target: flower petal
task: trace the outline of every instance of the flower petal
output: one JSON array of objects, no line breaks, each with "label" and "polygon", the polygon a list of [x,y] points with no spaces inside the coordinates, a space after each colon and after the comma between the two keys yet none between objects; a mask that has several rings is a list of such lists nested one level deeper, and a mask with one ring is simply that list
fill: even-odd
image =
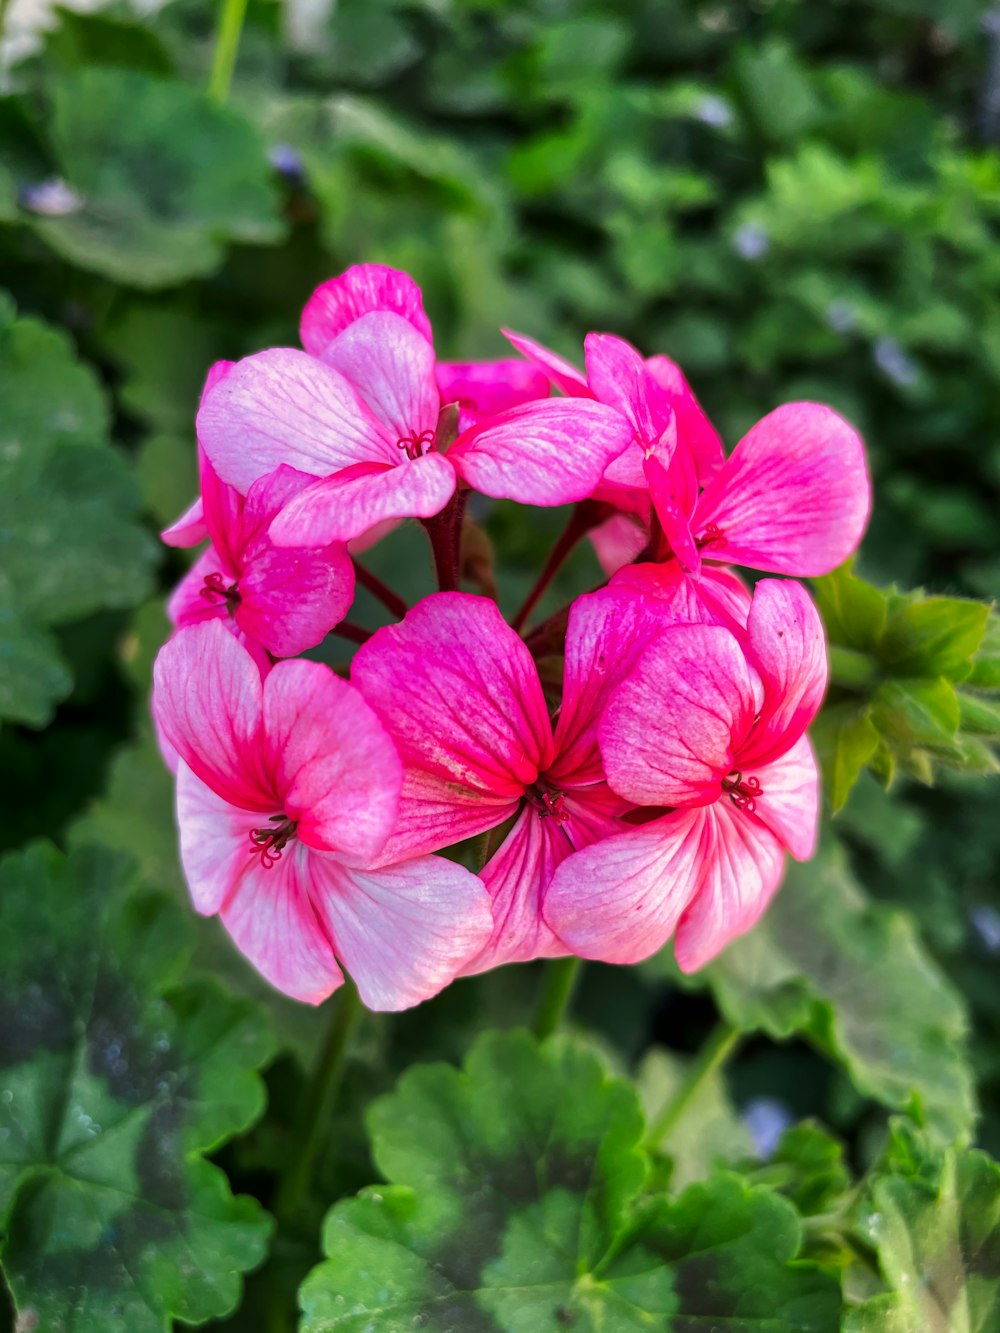
[{"label": "flower petal", "polygon": [[429,343],[432,338],[431,325],[423,309],[420,287],[406,274],[381,264],[363,264],[348,268],[343,274],[320,285],[314,292],[305,306],[301,320],[300,335],[303,347],[314,356],[324,358],[331,343],[355,320],[373,311],[391,311],[408,320]]},{"label": "flower petal", "polygon": [[437,593],[424,598],[399,624],[380,628],[353,658],[352,678],[381,719],[399,748],[403,762],[491,797],[517,799],[551,758],[552,734],[540,681],[531,655],[518,635],[506,624],[493,600],[464,593]]},{"label": "flower petal", "polygon": [[548,398],[550,389],[548,377],[538,368],[521,360],[510,358],[479,362],[437,362],[436,379],[442,403],[458,402],[462,408],[480,415],[493,415],[523,403]]},{"label": "flower petal", "polygon": [[524,404],[488,419],[461,434],[447,455],[468,485],[493,498],[506,498],[529,504],[556,505],[587,498],[598,484],[608,463],[630,444],[632,433],[629,423],[612,409],[588,399],[553,399]]},{"label": "flower petal", "polygon": [[233,806],[209,787],[182,761],[177,766],[176,810],[178,820],[181,862],[195,909],[204,916],[218,913],[232,895],[250,864],[254,845],[250,838],[251,831],[260,826],[263,815]]},{"label": "flower petal", "polygon": [[721,530],[722,540],[713,549],[713,558],[773,572],[805,576],[823,575],[844,561],[856,547],[865,528],[870,506],[870,489],[862,440],[850,425],[828,407],[810,403],[790,403],[776,409],[752,428],[701,495],[692,527],[700,535],[711,522]]},{"label": "flower petal", "polygon": [[394,312],[378,311],[362,316],[350,324],[329,346],[324,355],[324,362],[347,379],[371,410],[388,429],[394,441],[409,438],[415,440],[424,432],[434,433],[437,425],[440,400],[435,378],[435,357],[431,344],[409,321]]},{"label": "flower petal", "polygon": [[343,983],[343,975],[335,959],[331,942],[311,902],[322,893],[321,869],[317,865],[319,857],[299,842],[292,842],[272,866],[264,867],[259,857],[252,858],[228,904],[221,911],[222,920],[238,949],[275,988],[294,999],[317,1005]]},{"label": "flower petal", "polygon": [[754,770],[764,794],[756,800],[756,815],[773,832],[796,859],[802,861],[810,859],[815,852],[819,821],[819,775],[816,760],[808,738],[803,735],[788,752],[772,763]]},{"label": "flower petal", "polygon": [[503,328],[502,333],[517,351],[545,374],[549,381],[564,394],[569,397],[594,397],[583,373],[559,355],[531,338]]},{"label": "flower petal", "polygon": [[666,629],[651,642],[629,675],[612,696],[599,727],[600,750],[610,786],[621,795],[641,805],[699,806],[718,799],[721,781],[734,767],[734,757],[750,729],[760,706],[761,687],[733,633],[719,626],[679,625]]},{"label": "flower petal", "polygon": [[648,370],[644,359],[632,345],[622,339],[610,334],[590,333],[585,338],[585,360],[587,383],[595,398],[613,408],[628,420],[636,437],[645,447],[654,444],[673,423],[673,412],[666,394]]},{"label": "flower petal", "polygon": [[277,808],[276,793],[265,775],[261,760],[262,688],[261,675],[250,654],[218,620],[180,630],[162,647],[154,665],[153,707],[158,726],[184,762],[221,797],[245,810],[273,813]]},{"label": "flower petal", "polygon": [[219,477],[245,494],[253,482],[284,464],[310,475],[324,477],[360,461],[392,463],[397,461],[396,436],[380,422],[342,375],[302,351],[277,347],[243,359],[204,395],[197,417],[198,437]]},{"label": "flower petal", "polygon": [[[212,545],[200,554],[168,598],[166,609],[172,624],[179,628],[212,620],[228,618],[228,607],[224,594],[212,592],[212,585],[206,583],[206,579],[217,577],[224,589],[236,581],[236,573],[223,563]],[[212,595],[205,596],[206,591]]]},{"label": "flower petal", "polygon": [[382,865],[438,851],[483,833],[504,823],[517,812],[518,798],[490,795],[411,766],[405,770],[397,822],[388,840],[372,865]]},{"label": "flower petal", "polygon": [[208,532],[205,520],[203,498],[199,495],[175,522],[160,532],[161,539],[169,546],[177,548],[187,548],[198,544],[207,538]]},{"label": "flower petal", "polygon": [[268,531],[272,522],[287,505],[307,488],[315,484],[316,478],[283,464],[274,471],[260,478],[251,485],[243,502],[239,539],[239,554],[244,561],[259,548],[269,545]]},{"label": "flower petal", "polygon": [[678,562],[687,574],[698,576],[701,566],[701,557],[688,520],[688,512],[675,484],[679,469],[665,467],[661,458],[654,453],[644,459],[644,471],[653,506],[666,539]]},{"label": "flower petal", "polygon": [[239,584],[241,600],[236,609],[235,619],[240,628],[278,657],[292,657],[320,643],[328,632],[346,616],[353,601],[355,582],[354,568],[345,544],[339,543],[322,548],[288,549],[269,544],[247,566]]},{"label": "flower petal", "polygon": [[679,366],[665,355],[656,355],[645,361],[648,371],[667,394],[677,420],[678,446],[694,458],[698,480],[703,485],[723,467],[725,457],[721,439],[698,402]]},{"label": "flower petal", "polygon": [[727,801],[720,801],[703,814],[712,831],[710,848],[702,851],[703,867],[700,887],[676,926],[675,951],[680,969],[687,973],[697,971],[723,950],[730,941],[747,932],[760,918],[780,884],[784,868],[783,848],[777,838],[755,818],[748,816]]},{"label": "flower petal", "polygon": [[265,763],[281,799],[279,808],[298,823],[297,838],[313,848],[369,858],[379,853],[396,821],[403,770],[390,738],[358,690],[320,663],[298,660],[277,663],[264,684],[263,699]]},{"label": "flower petal", "polygon": [[441,857],[422,857],[374,870],[350,869],[331,858],[322,858],[314,902],[340,957],[368,1008],[379,1011],[404,1009],[431,997],[446,986],[487,941],[493,924],[488,895],[478,878],[460,866]]},{"label": "flower petal", "polygon": [[767,762],[786,752],[805,731],[818,712],[827,687],[828,667],[823,622],[809,595],[801,585],[792,581],[765,579],[756,585],[746,627],[751,658],[765,688],[759,721],[739,758],[742,764]]},{"label": "flower petal", "polygon": [[456,482],[455,470],[447,457],[436,451],[412,461],[395,461],[394,465],[360,464],[314,484],[289,504],[272,524],[270,535],[276,545],[294,547],[326,545],[334,541],[349,541],[385,521],[411,517],[430,517],[440,512],[454,493]]},{"label": "flower petal", "polygon": [[707,842],[705,811],[681,811],[598,842],[568,858],[556,871],[543,902],[544,917],[559,939],[575,954],[612,963],[634,963],[649,957],[665,944],[698,887]]},{"label": "flower petal", "polygon": [[739,634],[744,631],[750,604],[750,594],[730,571],[703,565],[700,577],[689,576],[674,559],[660,564],[652,563],[633,564],[622,568],[613,575],[610,585],[614,590],[642,596],[660,604],[664,627],[674,624],[721,625]]},{"label": "flower petal", "polygon": [[590,531],[589,536],[600,564],[605,573],[610,576],[625,566],[630,564],[639,556],[649,543],[649,530],[636,518],[623,513],[615,515]]}]

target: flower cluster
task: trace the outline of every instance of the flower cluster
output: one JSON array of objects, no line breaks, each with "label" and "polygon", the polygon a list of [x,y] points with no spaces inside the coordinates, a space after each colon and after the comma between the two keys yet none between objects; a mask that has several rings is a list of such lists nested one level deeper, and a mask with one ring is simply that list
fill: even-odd
[{"label": "flower cluster", "polygon": [[[154,713],[165,754],[176,771],[182,861],[197,911],[219,914],[238,947],[273,985],[296,998],[317,1003],[341,983],[343,964],[370,1008],[400,1009],[434,994],[455,977],[509,962],[571,954],[617,962],[640,961],[673,938],[680,967],[697,969],[758,919],[781,880],[785,852],[808,859],[816,840],[819,778],[806,730],[821,704],[828,674],[822,624],[805,590],[792,578],[760,580],[752,593],[729,566],[789,576],[821,575],[856,549],[871,499],[861,440],[832,409],[805,402],[778,407],[750,430],[729,457],[677,365],[604,333],[587,335],[582,372],[530,338],[506,334],[521,358],[467,364],[437,362],[419,288],[402,272],[364,264],[319,287],[304,310],[300,349],[272,349],[211,369],[197,416],[202,496],[163,536],[175,546],[210,541],[168,605],[176,630],[155,663]],[[610,580],[525,635],[505,620],[493,598],[459,591],[464,503],[469,491],[537,506],[577,504],[562,551],[588,531]],[[344,620],[354,599],[355,553],[399,522],[419,518],[427,530],[441,588],[363,640],[346,681],[322,663],[297,658]],[[562,654],[562,695],[552,710],[537,663]],[[476,872],[437,853],[474,838]]]}]

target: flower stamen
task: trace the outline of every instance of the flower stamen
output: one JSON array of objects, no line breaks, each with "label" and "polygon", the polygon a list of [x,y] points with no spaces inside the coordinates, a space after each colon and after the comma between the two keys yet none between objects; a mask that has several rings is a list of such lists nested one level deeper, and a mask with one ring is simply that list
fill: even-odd
[{"label": "flower stamen", "polygon": [[433,445],[435,438],[435,430],[424,430],[419,435],[411,434],[397,440],[397,447],[405,450],[407,459],[414,462],[428,452]]},{"label": "flower stamen", "polygon": [[225,586],[223,575],[216,571],[205,575],[204,584],[200,591],[202,597],[211,602],[218,598],[225,600],[227,612],[231,618],[235,616],[235,611],[241,600],[237,582],[233,582],[229,587]]},{"label": "flower stamen", "polygon": [[708,523],[702,535],[696,539],[696,545],[699,550],[712,547],[720,547],[726,545],[726,538],[723,530],[713,523]]},{"label": "flower stamen", "polygon": [[748,814],[755,813],[757,798],[764,794],[758,778],[751,776],[744,780],[741,771],[734,771],[722,780],[722,788],[729,796],[734,805]]},{"label": "flower stamen", "polygon": [[261,864],[264,869],[270,869],[281,858],[283,850],[287,843],[294,838],[297,827],[297,821],[291,820],[285,813],[269,816],[269,823],[276,827],[250,829],[249,838],[252,845],[250,855],[260,855]]}]

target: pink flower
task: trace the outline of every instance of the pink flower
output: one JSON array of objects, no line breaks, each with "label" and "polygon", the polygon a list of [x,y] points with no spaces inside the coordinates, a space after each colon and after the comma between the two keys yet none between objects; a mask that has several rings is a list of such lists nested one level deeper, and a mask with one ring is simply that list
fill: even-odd
[{"label": "pink flower", "polygon": [[599,727],[600,750],[611,789],[640,807],[672,807],[671,812],[574,854],[557,870],[544,901],[545,921],[569,949],[585,957],[620,963],[638,961],[658,950],[675,931],[676,958],[683,971],[695,971],[756,922],[780,884],[786,848],[796,859],[807,860],[814,851],[818,814],[818,774],[805,730],[820,707],[828,675],[821,619],[800,584],[765,579],[756,587],[745,636],[739,638],[723,626],[677,625],[655,637],[610,700]]},{"label": "pink flower", "polygon": [[[631,345],[609,335],[589,334],[585,342],[587,377],[531,340],[508,334],[514,345],[548,373],[555,384],[576,395],[589,394],[615,408],[633,427],[632,445],[608,466],[596,495],[643,519],[654,510],[663,533],[657,554],[661,562],[623,570],[618,579],[646,589],[660,581],[659,597],[693,595],[682,575],[700,576],[704,560],[799,576],[815,576],[829,572],[854,552],[863,532],[870,508],[870,489],[862,440],[831,408],[807,402],[782,405],[755,425],[725,460],[719,440],[678,369],[667,357],[644,360]],[[619,525],[603,541],[605,561],[629,555],[636,539]]]},{"label": "pink flower", "polygon": [[554,732],[539,676],[527,647],[489,599],[461,593],[433,594],[411,610],[401,624],[381,629],[355,655],[351,676],[396,742],[405,770],[399,822],[384,854],[401,855],[436,849],[514,822],[480,874],[493,899],[495,927],[490,943],[466,969],[474,972],[499,964],[565,952],[540,917],[540,899],[556,867],[573,851],[622,828],[620,817],[633,803],[615,794],[606,783],[597,747],[597,724],[609,692],[627,673],[643,645],[663,627],[659,615],[651,615],[641,599],[623,598],[607,590],[580,598],[572,608],[567,632],[562,704]]},{"label": "pink flower", "polygon": [[437,367],[419,289],[406,275],[381,266],[362,265],[321,286],[306,306],[301,328],[304,351],[278,347],[243,359],[206,392],[198,416],[198,435],[221,478],[244,494],[256,480],[284,463],[317,479],[274,520],[270,532],[277,545],[318,546],[354,538],[383,520],[410,517],[430,518],[442,511],[461,482],[491,496],[553,506],[586,497],[595,488],[608,463],[629,444],[630,432],[617,413],[598,403],[535,398],[541,387],[538,375],[512,379],[510,370],[479,371],[483,382],[466,402],[465,427],[451,445],[438,431],[443,402],[438,378],[448,392],[470,392],[469,367]]},{"label": "pink flower", "polygon": [[238,948],[276,988],[298,999],[317,1004],[343,982],[338,960],[348,969],[365,1003],[373,1009],[402,1009],[437,993],[484,946],[493,925],[487,895],[477,877],[445,859],[427,856],[387,864],[381,855],[397,816],[402,770],[394,745],[358,691],[321,664],[301,660],[279,662],[263,681],[249,654],[218,620],[179,631],[161,650],[154,669],[154,710],[160,728],[179,754],[177,801],[182,861],[196,910],[207,915],[218,913]]},{"label": "pink flower", "polygon": [[200,510],[190,510],[161,536],[171,546],[190,546],[208,536],[211,544],[187,573],[168,601],[167,610],[173,624],[180,627],[218,618],[246,640],[279,657],[294,656],[318,644],[347,613],[353,600],[355,579],[352,561],[344,543],[292,550],[276,547],[267,534],[272,519],[313,480],[285,466],[253,483],[246,497],[220,481],[203,451],[198,450],[201,484]]}]

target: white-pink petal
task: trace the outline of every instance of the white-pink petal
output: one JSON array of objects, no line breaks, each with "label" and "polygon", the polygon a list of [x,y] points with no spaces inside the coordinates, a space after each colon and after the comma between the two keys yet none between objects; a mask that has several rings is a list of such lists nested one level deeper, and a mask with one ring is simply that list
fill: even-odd
[{"label": "white-pink petal", "polygon": [[235,613],[236,624],[278,657],[293,657],[322,642],[327,633],[347,615],[353,600],[355,583],[354,567],[344,544],[299,550],[278,548],[269,543],[247,565],[239,584],[240,600]]},{"label": "white-pink petal", "polygon": [[182,867],[195,909],[202,915],[213,915],[219,912],[237,888],[243,875],[250,865],[254,846],[250,833],[268,820],[261,813],[242,810],[215,793],[182,762],[177,765],[176,806]]},{"label": "white-pink petal", "polygon": [[386,427],[395,440],[416,440],[426,431],[432,438],[437,426],[440,401],[435,378],[435,358],[431,343],[399,314],[377,311],[362,316],[350,324],[329,346],[324,355],[324,362],[347,379],[375,415]]},{"label": "white-pink petal", "polygon": [[770,764],[754,768],[753,773],[761,786],[762,794],[756,801],[756,815],[777,836],[793,857],[801,861],[809,860],[815,852],[819,823],[819,773],[814,753],[807,737],[803,735],[788,752]]},{"label": "white-pink petal", "polygon": [[373,311],[391,311],[404,318],[430,343],[432,336],[431,325],[424,311],[420,288],[407,274],[380,264],[363,264],[350,267],[343,274],[320,285],[307,302],[301,319],[300,334],[303,347],[314,356],[323,358],[332,342],[355,320]]},{"label": "white-pink petal", "polygon": [[580,370],[553,351],[530,337],[502,328],[502,333],[517,351],[546,375],[549,381],[565,395],[571,397],[592,397],[586,378]]}]

